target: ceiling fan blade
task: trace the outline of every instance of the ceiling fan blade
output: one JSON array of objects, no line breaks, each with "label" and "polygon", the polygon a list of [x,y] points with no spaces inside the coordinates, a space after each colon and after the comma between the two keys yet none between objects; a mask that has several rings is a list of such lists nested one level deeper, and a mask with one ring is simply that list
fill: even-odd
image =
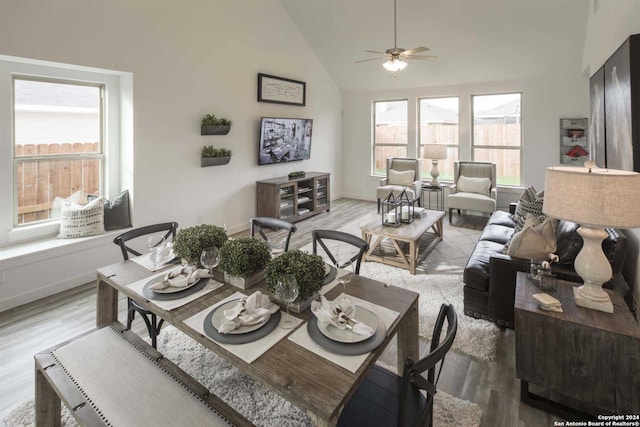
[{"label": "ceiling fan blade", "polygon": [[382,52],[370,50],[366,50],[364,51],[368,53],[381,54],[385,54],[385,52]]},{"label": "ceiling fan blade", "polygon": [[438,56],[432,56],[414,55],[401,55],[402,58],[409,59],[414,60],[412,59],[425,60],[434,60],[438,59]]},{"label": "ceiling fan blade", "polygon": [[426,47],[417,47],[415,48],[403,51],[402,54],[405,55],[412,55],[416,53],[423,52],[431,50],[430,49]]},{"label": "ceiling fan blade", "polygon": [[359,63],[371,61],[376,61],[381,59],[385,59],[386,57],[387,56],[384,56],[375,58],[361,60],[355,61],[353,62],[355,63]]}]

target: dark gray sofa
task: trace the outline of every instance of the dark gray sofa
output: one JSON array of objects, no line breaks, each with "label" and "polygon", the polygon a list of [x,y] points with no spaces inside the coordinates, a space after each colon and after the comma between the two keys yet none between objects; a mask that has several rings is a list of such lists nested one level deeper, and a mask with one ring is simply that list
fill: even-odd
[{"label": "dark gray sofa", "polygon": [[[515,220],[513,214],[502,211],[495,211],[489,219],[466,265],[463,276],[464,288],[464,311],[467,315],[492,321],[500,326],[513,328],[516,272],[526,272],[530,260],[513,257],[503,254],[503,248],[512,236],[515,226]],[[582,237],[577,233],[578,225],[572,222],[560,220],[557,229],[558,248],[556,252],[560,259],[559,263],[552,266],[554,273],[561,279],[576,282],[583,282],[573,268],[573,263],[582,246]],[[627,248],[627,239],[616,229],[607,229],[609,236],[603,242],[603,249],[612,266],[613,278],[603,287],[613,289],[625,296],[629,289],[621,273]],[[512,212],[516,209],[512,205]]]}]

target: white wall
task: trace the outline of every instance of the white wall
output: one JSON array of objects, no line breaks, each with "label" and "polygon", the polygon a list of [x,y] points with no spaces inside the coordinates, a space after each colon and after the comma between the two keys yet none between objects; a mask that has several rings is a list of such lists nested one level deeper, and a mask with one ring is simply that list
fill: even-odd
[{"label": "white wall", "polygon": [[[255,215],[255,181],[287,174],[292,170],[325,171],[332,173],[332,194],[337,198],[342,192],[342,164],[339,156],[342,144],[341,93],[278,0],[136,1],[116,1],[52,2],[44,0],[0,1],[0,54],[129,72],[133,73],[133,162],[128,161],[133,177],[134,226],[173,220],[183,227],[203,223],[226,224],[233,232],[247,227],[249,218]],[[0,263],[0,311],[53,292],[51,285],[56,283],[55,291],[80,284],[96,267],[79,261],[78,255],[72,253],[20,266],[23,262]],[[311,160],[284,165],[257,166],[259,123],[260,116],[301,117],[314,119]],[[257,102],[257,75],[260,71],[307,82],[306,108]],[[208,144],[233,149],[233,158],[228,166],[199,168],[200,147]],[[199,121],[206,112],[233,119],[232,131],[226,136],[200,136]],[[111,262],[116,248],[105,238],[103,244],[92,251],[92,258]]]},{"label": "white wall", "polygon": [[[416,107],[419,97],[460,96],[460,160],[471,160],[471,95],[507,92],[522,92],[523,162],[524,186],[534,185],[539,190],[544,189],[545,170],[547,166],[560,164],[559,143],[559,118],[588,117],[588,79],[580,74],[570,75],[556,75],[532,79],[438,87],[429,87],[377,92],[348,92],[343,95],[343,119],[344,133],[343,157],[349,159],[349,165],[344,168],[344,193],[349,196],[373,200],[380,179],[370,175],[372,137],[371,132],[371,104],[372,100],[397,99],[409,99],[409,132],[410,146],[415,143],[417,136],[414,130],[417,119]],[[521,194],[521,189],[502,189],[499,193],[498,207],[504,209]],[[411,147],[409,152],[410,156],[415,155],[415,148]]]},{"label": "white wall", "polygon": [[[590,7],[587,30],[583,54],[583,68],[591,75],[598,71],[606,61],[629,36],[640,33],[640,0],[620,0],[612,1],[596,0]],[[629,241],[629,247],[623,273],[633,290],[634,299],[636,304],[640,301],[640,285],[637,284],[640,277],[640,229],[625,231]],[[640,314],[636,308],[636,317],[640,319]]]}]

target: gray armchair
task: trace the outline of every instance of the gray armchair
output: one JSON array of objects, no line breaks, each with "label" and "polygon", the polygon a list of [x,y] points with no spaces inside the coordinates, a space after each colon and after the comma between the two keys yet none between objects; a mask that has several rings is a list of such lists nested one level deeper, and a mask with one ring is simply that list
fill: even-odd
[{"label": "gray armchair", "polygon": [[[381,201],[383,200],[393,191],[395,196],[399,195],[405,187],[408,195],[418,202],[418,206],[421,206],[422,182],[421,178],[422,159],[396,158],[387,158],[387,177],[381,180],[381,184],[377,189],[378,212],[380,212]],[[407,171],[413,171],[413,174],[408,173]]]},{"label": "gray armchair", "polygon": [[450,192],[447,198],[447,204],[449,212],[449,222],[451,223],[453,209],[457,209],[459,214],[464,210],[470,210],[491,213],[496,210],[497,196],[496,164],[487,162],[454,162],[454,183],[450,188]]}]

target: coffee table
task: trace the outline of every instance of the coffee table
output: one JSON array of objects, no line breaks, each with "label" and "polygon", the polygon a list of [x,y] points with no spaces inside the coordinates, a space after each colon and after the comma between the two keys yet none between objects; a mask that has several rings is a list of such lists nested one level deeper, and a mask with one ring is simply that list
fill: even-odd
[{"label": "coffee table", "polygon": [[[420,241],[424,234],[432,228],[436,238],[429,245],[429,249],[443,239],[443,222],[444,212],[440,211],[427,210],[425,216],[421,218],[415,218],[413,222],[396,227],[382,225],[380,218],[361,227],[362,238],[369,243],[369,249],[364,257],[364,261],[373,261],[408,269],[412,275],[416,275],[416,266],[421,259],[420,248]],[[385,239],[389,239],[395,251],[386,255],[382,250],[381,244]],[[425,250],[422,255],[429,252]]]}]

